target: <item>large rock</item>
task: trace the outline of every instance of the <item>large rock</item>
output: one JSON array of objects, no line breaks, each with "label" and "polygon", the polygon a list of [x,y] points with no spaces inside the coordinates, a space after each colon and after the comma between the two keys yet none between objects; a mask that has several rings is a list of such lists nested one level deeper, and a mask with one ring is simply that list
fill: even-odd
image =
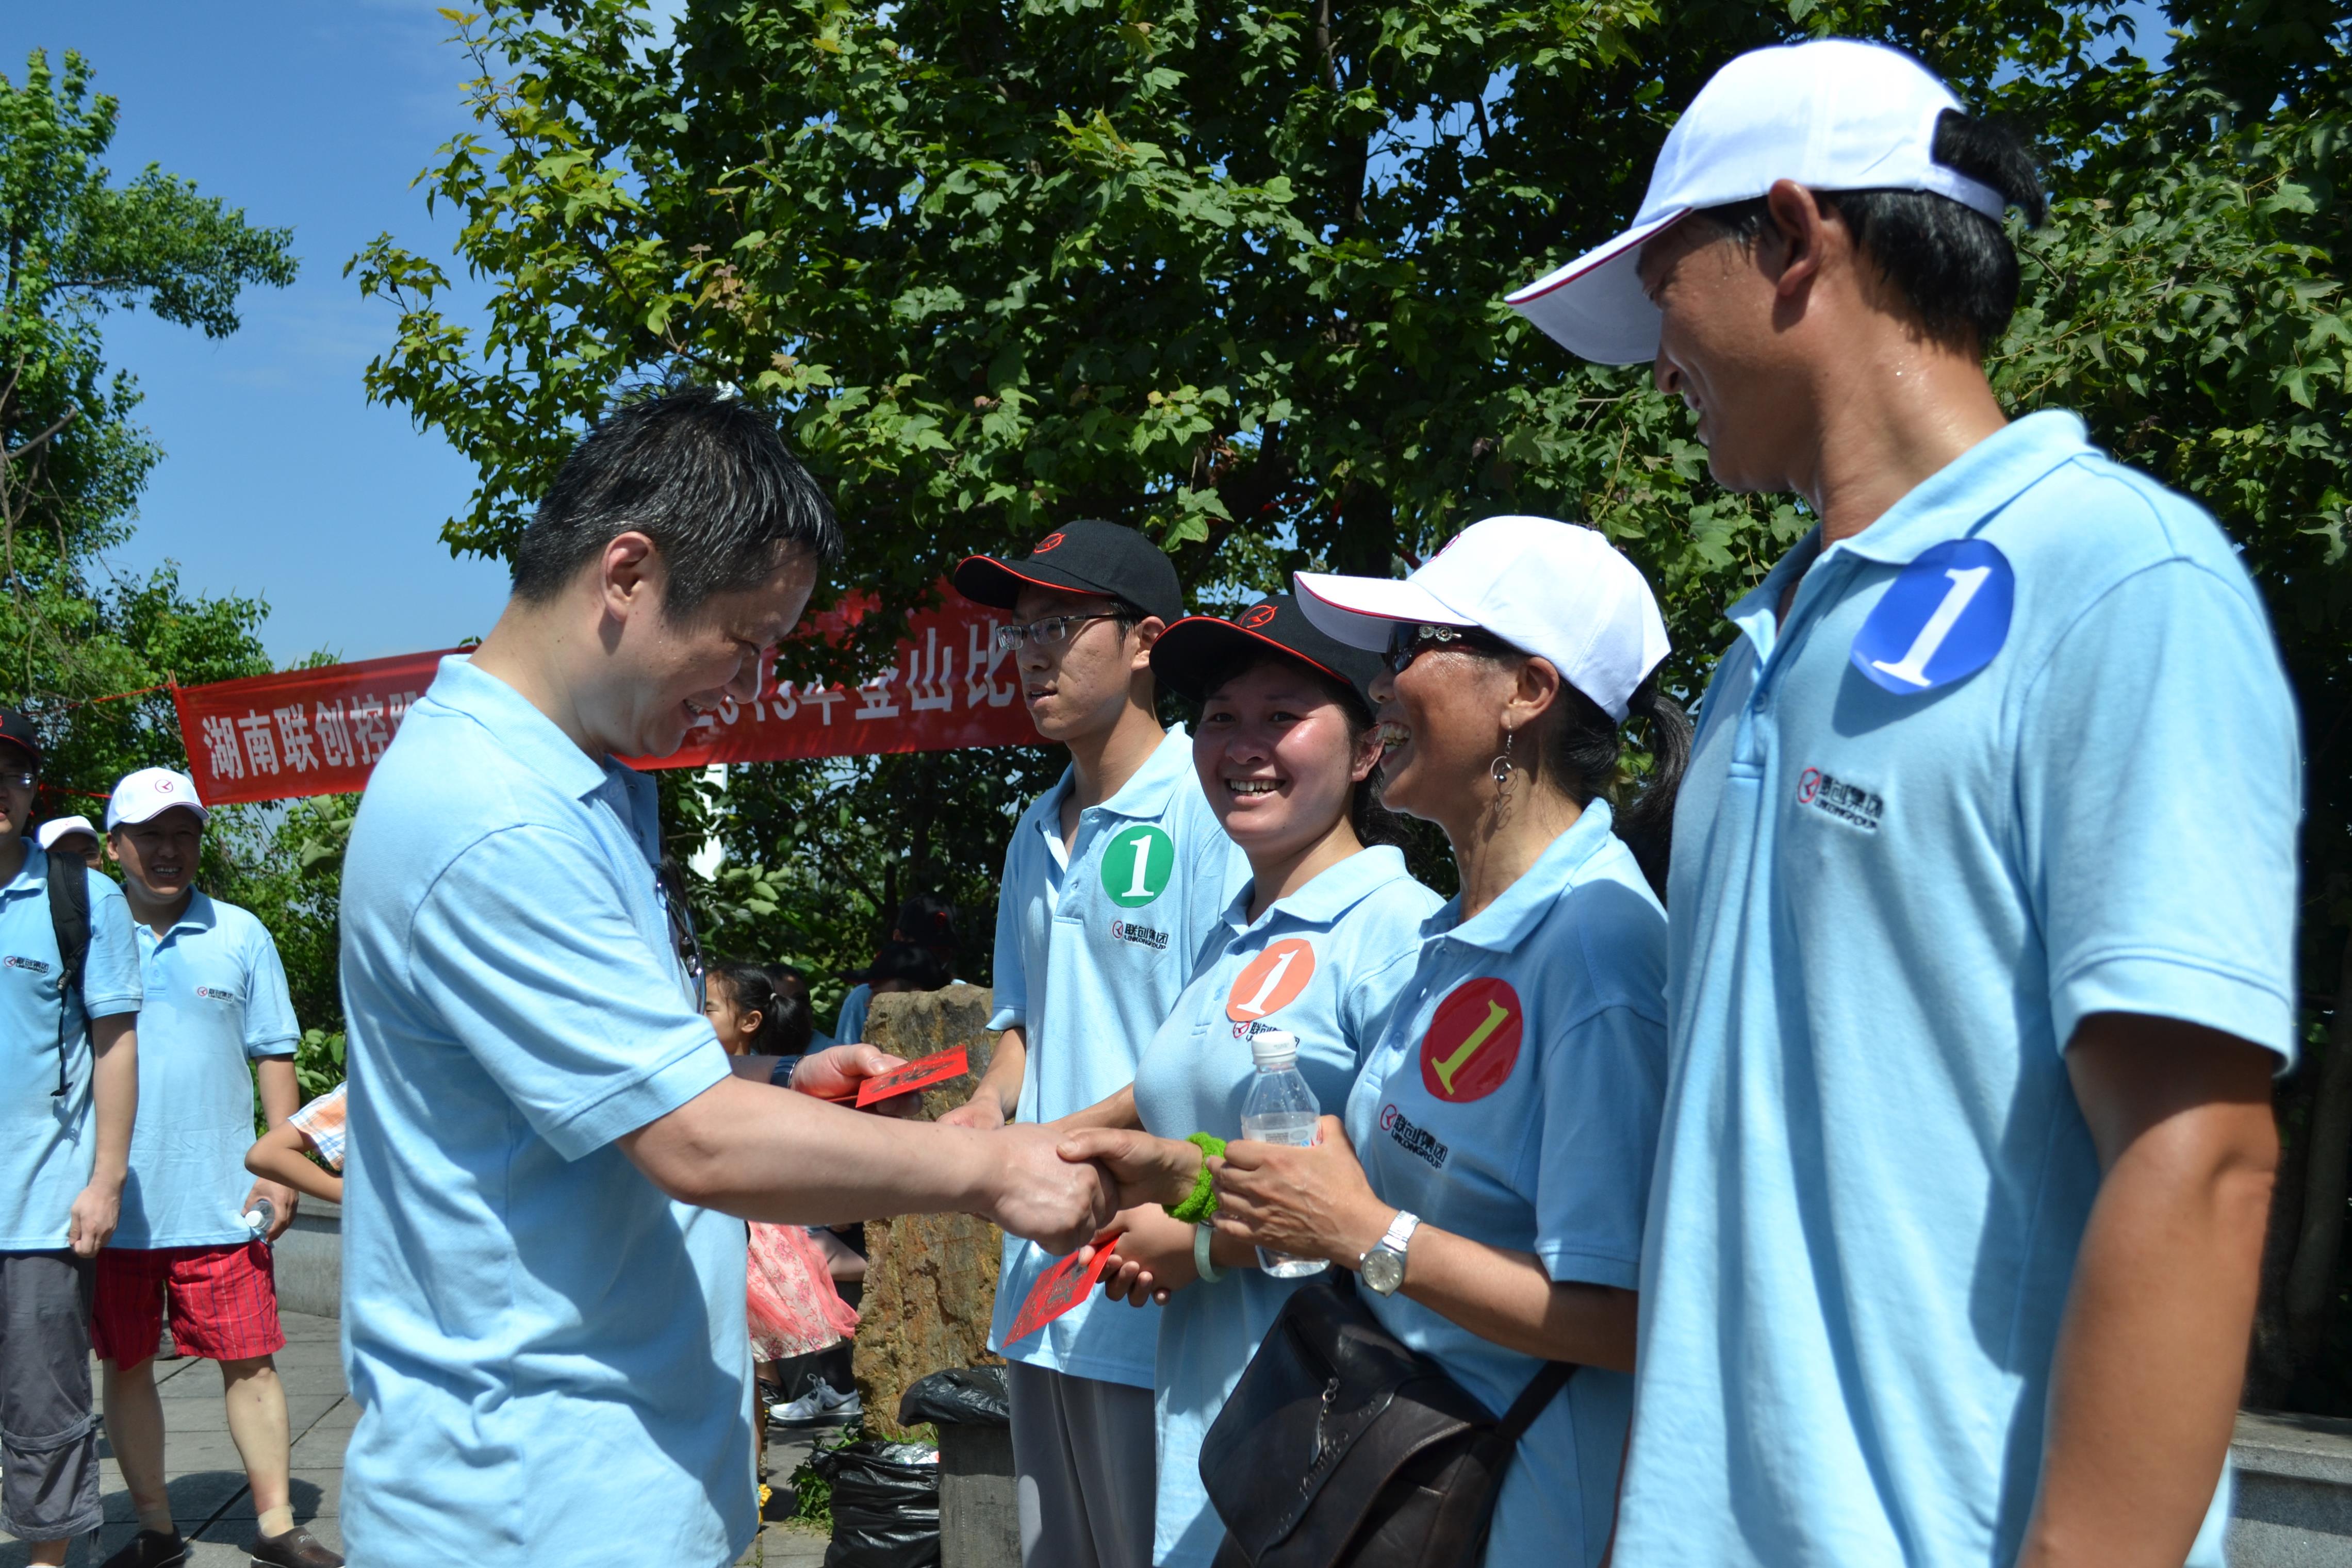
[{"label": "large rock", "polygon": [[[922,1215],[866,1223],[868,1265],[853,1366],[870,1430],[893,1437],[905,1435],[896,1419],[900,1398],[908,1385],[934,1371],[998,1361],[985,1349],[994,1302],[1003,1233],[985,1220],[961,1215]],[[924,1092],[921,1119],[931,1120],[966,1101],[986,1070],[995,1038],[984,1026],[993,1008],[990,990],[956,984],[939,991],[876,996],[869,1012],[865,1039],[910,1061],[961,1044],[967,1049],[971,1073]]]}]

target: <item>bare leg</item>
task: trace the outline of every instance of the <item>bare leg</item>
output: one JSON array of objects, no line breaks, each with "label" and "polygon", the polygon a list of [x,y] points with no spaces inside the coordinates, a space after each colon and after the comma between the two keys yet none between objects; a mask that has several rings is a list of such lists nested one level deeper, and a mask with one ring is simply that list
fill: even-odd
[{"label": "bare leg", "polygon": [[106,1429],[142,1529],[168,1534],[175,1530],[165,1483],[165,1423],[153,1373],[152,1355],[126,1367],[109,1360],[101,1364]]},{"label": "bare leg", "polygon": [[70,1544],[70,1540],[29,1543],[27,1562],[31,1568],[62,1568]]},{"label": "bare leg", "polygon": [[283,1387],[270,1355],[220,1362],[228,1426],[247,1471],[256,1509],[257,1532],[266,1537],[283,1533],[293,1525],[290,1494],[289,1422]]}]

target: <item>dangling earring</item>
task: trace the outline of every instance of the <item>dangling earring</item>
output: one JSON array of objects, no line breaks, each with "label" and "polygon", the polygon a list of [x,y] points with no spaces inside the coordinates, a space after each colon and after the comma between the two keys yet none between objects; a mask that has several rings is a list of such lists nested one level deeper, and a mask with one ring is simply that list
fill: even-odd
[{"label": "dangling earring", "polygon": [[1515,742],[1515,731],[1506,729],[1504,748],[1490,763],[1490,777],[1497,786],[1499,795],[1507,796],[1515,768],[1512,752]]}]

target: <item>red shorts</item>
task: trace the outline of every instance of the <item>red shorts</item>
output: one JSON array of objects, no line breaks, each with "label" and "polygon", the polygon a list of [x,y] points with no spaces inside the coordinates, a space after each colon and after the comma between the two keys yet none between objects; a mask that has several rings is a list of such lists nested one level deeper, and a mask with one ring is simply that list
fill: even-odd
[{"label": "red shorts", "polygon": [[132,1365],[158,1353],[166,1294],[176,1354],[225,1361],[248,1359],[276,1353],[287,1344],[278,1312],[271,1253],[258,1239],[249,1243],[152,1249],[105,1249],[99,1253],[91,1343],[98,1356],[121,1365]]}]

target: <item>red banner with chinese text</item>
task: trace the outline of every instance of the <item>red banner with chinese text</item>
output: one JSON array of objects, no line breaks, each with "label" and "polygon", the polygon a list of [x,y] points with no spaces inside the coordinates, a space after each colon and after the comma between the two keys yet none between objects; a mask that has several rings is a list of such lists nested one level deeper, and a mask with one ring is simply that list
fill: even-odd
[{"label": "red banner with chinese text", "polygon": [[[890,668],[853,687],[765,678],[760,695],[748,705],[725,704],[691,730],[680,750],[665,759],[628,759],[645,768],[1036,744],[1011,655],[994,648],[1002,614],[954,599],[943,608],[915,612]],[[411,706],[428,689],[443,653],[404,655],[173,690],[199,795],[207,805],[359,791]],[[835,638],[871,610],[870,598],[813,617],[798,635]]]}]

